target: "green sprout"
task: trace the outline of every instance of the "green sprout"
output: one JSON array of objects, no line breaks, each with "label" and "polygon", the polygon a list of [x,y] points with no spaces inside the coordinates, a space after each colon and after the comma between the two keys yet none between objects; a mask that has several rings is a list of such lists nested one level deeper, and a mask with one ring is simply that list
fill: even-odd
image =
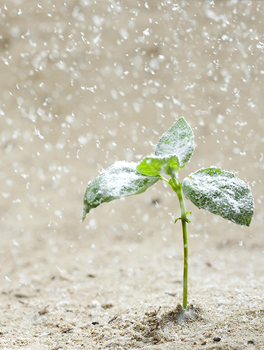
[{"label": "green sprout", "polygon": [[[253,217],[254,209],[254,203],[250,188],[245,182],[236,177],[233,173],[221,170],[220,168],[212,167],[199,170],[187,177],[181,183],[178,178],[178,173],[180,169],[184,168],[194,152],[195,145],[193,131],[182,116],[162,135],[155,148],[154,155],[145,157],[140,163],[118,161],[109,167],[93,180],[88,186],[84,196],[82,222],[91,209],[95,208],[104,202],[109,202],[113,200],[141,193],[154,184],[159,180],[165,181],[177,195],[179,200],[181,215],[175,222],[181,219],[183,238],[184,261],[183,274],[183,308],[187,309],[188,285],[188,243],[187,224],[191,221],[186,217],[192,213],[185,210],[184,196],[200,209],[204,209],[240,225],[249,226]],[[161,175],[168,175],[170,179],[166,179]]]}]

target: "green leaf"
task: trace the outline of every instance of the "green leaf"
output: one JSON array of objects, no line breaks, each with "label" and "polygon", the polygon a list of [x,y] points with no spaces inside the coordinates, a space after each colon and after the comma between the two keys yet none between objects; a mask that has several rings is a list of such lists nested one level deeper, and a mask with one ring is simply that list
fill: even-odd
[{"label": "green leaf", "polygon": [[159,174],[163,174],[172,175],[173,173],[177,173],[179,169],[179,160],[177,156],[153,156],[151,157],[145,157],[137,167],[136,170],[142,174],[149,176],[158,176]]},{"label": "green leaf", "polygon": [[159,156],[174,155],[178,157],[180,161],[180,169],[182,169],[190,159],[195,147],[194,140],[194,135],[192,129],[188,124],[182,116],[178,121],[173,124],[161,137],[156,146],[155,151],[155,155]]},{"label": "green leaf", "polygon": [[242,225],[249,226],[253,217],[254,209],[254,201],[249,186],[243,181],[236,177],[233,173],[221,170],[220,168],[213,168],[201,169],[183,180],[182,187],[185,196],[188,199],[200,209],[201,208],[205,209],[212,213],[219,215],[237,224]]},{"label": "green leaf", "polygon": [[137,163],[128,163],[124,161],[118,161],[104,171],[93,180],[88,186],[84,196],[83,207],[83,214],[82,221],[85,219],[86,215],[91,209],[95,208],[104,202],[109,202],[116,199],[142,193],[149,187],[158,181],[159,177],[151,176],[153,177],[146,176],[141,174],[136,171]]}]

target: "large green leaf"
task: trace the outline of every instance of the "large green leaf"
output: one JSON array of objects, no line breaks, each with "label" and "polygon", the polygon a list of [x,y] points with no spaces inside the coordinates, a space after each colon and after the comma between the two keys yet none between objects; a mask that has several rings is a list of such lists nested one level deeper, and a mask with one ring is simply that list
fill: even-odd
[{"label": "large green leaf", "polygon": [[161,137],[156,146],[155,151],[155,155],[159,156],[174,155],[178,156],[180,163],[180,170],[184,167],[189,160],[193,152],[195,147],[194,140],[194,135],[192,129],[188,124],[182,116],[178,121],[173,124]]},{"label": "large green leaf", "polygon": [[104,171],[93,180],[88,186],[84,196],[83,207],[83,216],[82,221],[84,220],[86,215],[91,209],[95,208],[104,202],[109,202],[113,200],[141,193],[145,191],[149,187],[159,180],[159,177],[154,176],[150,177],[141,174],[136,171],[137,163],[128,163],[124,161],[118,161]]},{"label": "large green leaf", "polygon": [[254,203],[250,188],[245,182],[236,177],[233,173],[222,170],[218,168],[209,168],[205,169],[201,169],[183,180],[182,186],[184,194],[189,200],[199,208],[205,209],[212,213],[219,215],[237,224],[242,225],[249,226],[253,217],[254,209]]},{"label": "large green leaf", "polygon": [[136,170],[142,174],[149,176],[158,176],[159,174],[163,174],[172,175],[173,173],[177,173],[179,169],[179,161],[178,157],[173,155],[174,156],[155,156],[145,157],[137,167]]}]

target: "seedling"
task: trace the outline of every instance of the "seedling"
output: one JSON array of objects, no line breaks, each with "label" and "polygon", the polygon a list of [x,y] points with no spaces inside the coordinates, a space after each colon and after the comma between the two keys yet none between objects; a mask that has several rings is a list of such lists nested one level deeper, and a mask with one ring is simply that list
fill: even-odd
[{"label": "seedling", "polygon": [[[176,122],[162,135],[155,148],[154,155],[147,156],[139,163],[118,161],[105,170],[91,182],[88,186],[84,196],[82,222],[91,209],[95,208],[104,202],[109,202],[116,199],[142,193],[160,179],[170,185],[172,189],[177,195],[179,200],[181,215],[175,222],[181,220],[182,225],[184,257],[183,276],[183,308],[187,309],[188,281],[188,245],[187,224],[191,221],[186,217],[192,213],[185,210],[185,205],[183,195],[199,208],[205,209],[210,212],[216,214],[237,224],[242,225],[249,226],[253,217],[254,207],[254,203],[250,188],[247,184],[238,178],[233,173],[214,167],[204,168],[199,170],[187,177],[181,182],[179,182],[178,175],[179,170],[185,167],[192,155],[195,147],[193,131],[183,117]],[[170,179],[166,179],[161,175],[168,175]]]}]

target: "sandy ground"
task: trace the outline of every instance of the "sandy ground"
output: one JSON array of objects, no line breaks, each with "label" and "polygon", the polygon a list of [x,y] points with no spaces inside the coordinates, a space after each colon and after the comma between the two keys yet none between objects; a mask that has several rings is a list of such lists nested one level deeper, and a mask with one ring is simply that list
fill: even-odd
[{"label": "sandy ground", "polygon": [[[0,289],[0,348],[7,349],[176,349],[264,349],[264,307],[263,182],[264,102],[263,98],[264,76],[264,1],[98,1],[86,0],[66,1],[0,0],[1,35],[0,40],[0,178],[1,250]],[[199,168],[214,165],[233,172],[250,184],[255,201],[255,216],[250,228],[243,228],[196,208],[188,201],[185,206],[194,213],[189,228],[190,259],[189,282],[189,302],[191,319],[181,323],[179,305],[182,301],[182,248],[181,225],[173,223],[173,217],[179,216],[178,201],[172,192],[160,182],[140,195],[102,205],[90,213],[81,225],[82,199],[88,182],[116,160],[139,161],[143,156],[151,153],[161,134],[180,116],[184,116],[194,130],[197,147],[191,161],[180,173],[181,179]]]}]

